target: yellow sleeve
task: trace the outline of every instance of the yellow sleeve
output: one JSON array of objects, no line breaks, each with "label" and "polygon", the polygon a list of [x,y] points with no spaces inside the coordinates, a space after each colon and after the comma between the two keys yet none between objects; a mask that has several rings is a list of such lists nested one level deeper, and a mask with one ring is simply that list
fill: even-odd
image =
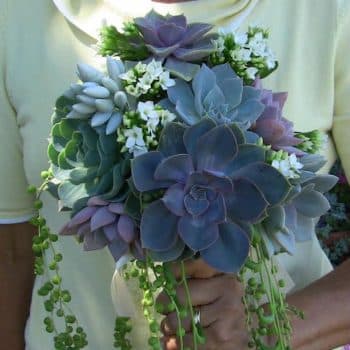
[{"label": "yellow sleeve", "polygon": [[27,221],[34,214],[33,205],[33,198],[26,192],[27,184],[23,167],[22,146],[21,139],[16,121],[16,115],[7,96],[6,83],[6,52],[5,50],[7,1],[0,0],[0,224],[23,222]]},{"label": "yellow sleeve", "polygon": [[346,0],[339,1],[339,17],[337,37],[337,42],[335,62],[335,95],[334,114],[333,129],[332,131],[337,150],[345,171],[348,180],[350,180],[350,1]]}]

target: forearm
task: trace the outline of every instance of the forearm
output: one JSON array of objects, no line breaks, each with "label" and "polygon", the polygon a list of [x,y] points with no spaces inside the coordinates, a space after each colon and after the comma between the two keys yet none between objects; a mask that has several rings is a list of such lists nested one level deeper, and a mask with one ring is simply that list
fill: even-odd
[{"label": "forearm", "polygon": [[348,260],[334,271],[306,288],[288,297],[289,304],[293,305],[304,311],[306,320],[294,319],[292,323],[293,327],[293,335],[292,346],[293,350],[329,350],[345,344],[350,343],[350,260]]},{"label": "forearm", "polygon": [[7,349],[16,350],[24,350],[24,327],[28,316],[34,277],[33,272],[33,257],[31,249],[31,243],[34,230],[29,224],[16,224],[12,225],[0,225],[0,279],[1,283],[0,294],[0,335],[2,346]]}]

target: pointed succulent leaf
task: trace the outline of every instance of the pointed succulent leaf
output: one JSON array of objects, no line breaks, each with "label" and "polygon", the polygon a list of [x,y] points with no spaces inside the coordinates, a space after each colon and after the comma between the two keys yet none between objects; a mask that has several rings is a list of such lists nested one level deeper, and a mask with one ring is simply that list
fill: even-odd
[{"label": "pointed succulent leaf", "polygon": [[197,123],[191,127],[186,129],[186,130],[183,135],[184,144],[185,144],[188,153],[193,157],[194,157],[196,151],[198,139],[216,126],[216,123],[211,119],[207,118],[203,118]]},{"label": "pointed succulent leaf", "polygon": [[142,192],[168,187],[169,182],[163,182],[154,180],[154,174],[156,169],[163,159],[163,155],[157,151],[152,151],[138,156],[131,161],[132,176],[135,186],[138,191]]},{"label": "pointed succulent leaf", "polygon": [[133,221],[129,216],[125,215],[121,215],[118,221],[118,232],[120,236],[125,242],[130,243],[135,240],[135,225]]},{"label": "pointed succulent leaf", "polygon": [[279,203],[285,199],[290,189],[290,185],[288,181],[279,171],[272,167],[262,162],[256,162],[258,163],[253,163],[233,173],[233,178],[241,177],[242,178],[246,178],[256,185],[258,189],[262,192],[264,196],[270,205],[275,205]]},{"label": "pointed succulent leaf", "polygon": [[191,157],[187,154],[179,154],[177,155],[171,156],[161,161],[161,162],[157,167],[154,174],[154,179],[162,181],[175,181],[184,184],[186,183],[186,180],[190,174],[194,170],[192,161]]},{"label": "pointed succulent leaf", "polygon": [[60,200],[62,201],[65,207],[72,208],[75,202],[82,198],[87,197],[89,197],[89,195],[86,188],[83,184],[78,185],[74,185],[67,181],[62,183],[61,183],[58,188],[58,192]]},{"label": "pointed succulent leaf", "polygon": [[232,194],[227,194],[225,198],[226,199],[227,213],[228,217],[234,221],[240,220],[239,221],[249,222],[253,223],[261,219],[268,205],[267,201],[265,199],[263,194],[256,185],[247,179],[242,178],[240,179],[234,179],[233,184],[234,189]]},{"label": "pointed succulent leaf", "polygon": [[166,262],[172,262],[179,258],[183,253],[185,249],[185,245],[183,241],[182,240],[178,238],[174,246],[172,246],[169,250],[163,251],[150,251],[149,254],[151,258],[155,261]]},{"label": "pointed succulent leaf", "polygon": [[218,238],[219,234],[218,225],[214,223],[208,225],[205,219],[201,217],[193,217],[186,215],[179,219],[178,226],[178,232],[183,241],[194,251],[199,251],[207,248],[215,242]]},{"label": "pointed succulent leaf", "polygon": [[178,60],[171,57],[169,57],[166,61],[165,66],[166,70],[170,72],[174,76],[186,81],[191,81],[196,74],[200,68],[200,66],[196,64],[191,63]]},{"label": "pointed succulent leaf", "polygon": [[318,217],[326,213],[330,209],[330,205],[327,199],[319,192],[313,190],[307,192],[303,191],[295,198],[293,202],[298,212],[302,214],[307,217],[314,218]]},{"label": "pointed succulent leaf", "polygon": [[112,114],[107,124],[106,131],[106,135],[110,135],[116,131],[121,124],[122,122],[122,117],[121,113],[117,112],[116,112]]},{"label": "pointed succulent leaf", "polygon": [[94,231],[100,228],[108,225],[112,223],[116,220],[116,216],[112,213],[109,211],[107,207],[101,207],[100,209],[99,207],[91,218],[91,231]]},{"label": "pointed succulent leaf", "polygon": [[300,213],[298,213],[297,218],[297,228],[294,232],[296,240],[296,241],[301,242],[307,241],[311,240],[314,233],[314,230],[315,224],[313,219],[305,216]]},{"label": "pointed succulent leaf", "polygon": [[177,217],[172,214],[159,199],[158,201],[153,202],[146,207],[141,218],[140,231],[142,246],[145,248],[156,251],[166,251],[172,248],[177,243]]},{"label": "pointed succulent leaf", "polygon": [[99,71],[93,67],[87,64],[81,63],[77,65],[77,73],[79,78],[84,82],[94,82],[98,83],[102,80],[103,74]]},{"label": "pointed succulent leaf", "polygon": [[265,162],[265,152],[264,148],[259,146],[248,144],[242,144],[238,146],[238,151],[236,156],[228,165],[225,170],[225,173],[229,176],[240,169],[252,163],[257,162]]},{"label": "pointed succulent leaf", "polygon": [[304,186],[310,183],[313,183],[315,187],[314,186],[314,190],[323,193],[327,192],[333,188],[336,184],[338,181],[338,177],[337,177],[333,175],[326,174],[324,175],[318,175],[310,180],[307,181],[303,183]]},{"label": "pointed succulent leaf", "polygon": [[202,136],[200,138],[197,143],[195,161],[197,170],[206,170],[223,171],[229,162],[233,160],[237,153],[237,143],[233,134],[229,127],[222,125],[214,128]]},{"label": "pointed succulent leaf", "polygon": [[176,122],[171,122],[166,125],[161,134],[158,149],[165,157],[167,157],[178,154],[183,154],[187,153],[186,150],[183,139],[186,128],[183,124],[175,123]]},{"label": "pointed succulent leaf", "polygon": [[183,204],[185,192],[184,194],[184,186],[180,184],[174,184],[168,188],[163,197],[161,200],[170,212],[171,211],[174,215],[178,216],[182,216],[185,215],[184,204]]},{"label": "pointed succulent leaf", "polygon": [[287,229],[285,225],[286,223],[286,214],[283,206],[279,205],[267,209],[267,217],[263,222],[264,227],[266,231],[270,234],[274,234],[280,231],[288,232],[287,231]]},{"label": "pointed succulent leaf", "polygon": [[121,240],[117,239],[116,239],[109,244],[108,243],[108,248],[115,261],[118,261],[121,257],[127,253],[129,249],[129,245],[125,242]]},{"label": "pointed succulent leaf", "polygon": [[212,267],[224,273],[235,273],[239,271],[248,255],[249,251],[249,241],[246,232],[239,226],[233,223],[224,223],[219,226],[219,237],[214,244],[210,246],[205,250],[201,251],[201,256],[206,263]]}]

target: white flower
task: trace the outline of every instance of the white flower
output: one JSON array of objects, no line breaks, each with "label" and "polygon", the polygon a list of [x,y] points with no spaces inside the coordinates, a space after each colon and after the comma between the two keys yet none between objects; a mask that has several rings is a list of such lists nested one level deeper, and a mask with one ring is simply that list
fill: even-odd
[{"label": "white flower", "polygon": [[257,56],[264,57],[266,56],[267,44],[267,40],[265,39],[264,38],[262,33],[260,32],[259,32],[254,35],[254,37],[249,41],[248,45],[251,50],[252,50],[253,54]]},{"label": "white flower", "polygon": [[149,101],[145,102],[139,102],[138,105],[137,109],[140,114],[141,119],[146,121],[147,128],[149,133],[152,134],[156,129],[159,124],[160,120],[159,114],[157,110],[156,110],[153,102],[152,101]]},{"label": "white flower", "polygon": [[298,160],[295,154],[290,154],[287,158],[280,160],[273,160],[271,165],[278,170],[287,178],[293,179],[294,178],[298,178],[300,173],[300,169],[304,166]]},{"label": "white flower", "polygon": [[231,52],[231,57],[235,60],[246,62],[250,61],[251,57],[251,49],[241,48],[237,50]]},{"label": "white flower", "polygon": [[168,71],[164,71],[160,74],[159,78],[159,82],[163,90],[168,90],[166,89],[175,85],[175,80],[170,78],[170,74]]},{"label": "white flower", "polygon": [[126,92],[131,95],[134,96],[139,97],[142,93],[142,92],[138,85],[137,86],[129,85],[125,87]]},{"label": "white flower", "polygon": [[143,137],[143,132],[141,128],[134,126],[132,127],[134,128],[124,130],[124,135],[126,139],[125,147],[129,152],[134,154],[134,156],[147,152],[147,148]]},{"label": "white flower", "polygon": [[218,39],[214,40],[213,41],[214,47],[217,52],[222,53],[225,49],[225,40],[224,36],[219,36]]},{"label": "white flower", "polygon": [[236,44],[242,46],[246,44],[248,39],[248,37],[247,33],[241,33],[235,32],[237,33],[233,33],[234,40]]},{"label": "white flower", "polygon": [[147,65],[146,70],[146,74],[150,75],[154,80],[158,77],[160,76],[160,75],[163,71],[162,63],[159,61],[155,61],[154,59]]},{"label": "white flower", "polygon": [[136,82],[137,78],[135,74],[134,70],[130,70],[125,73],[120,74],[119,77],[120,79],[125,80],[126,80],[128,84],[130,84]]},{"label": "white flower", "polygon": [[250,67],[246,69],[246,72],[248,79],[255,80],[256,74],[258,73],[258,69],[254,67]]},{"label": "white flower", "polygon": [[144,94],[148,92],[151,88],[151,86],[154,80],[154,77],[148,73],[145,73],[139,80],[139,81],[137,84],[137,86]]},{"label": "white flower", "polygon": [[270,48],[268,47],[267,46],[265,53],[265,61],[268,68],[271,69],[275,68],[276,64],[276,58],[274,54]]},{"label": "white flower", "polygon": [[141,62],[138,62],[134,68],[139,75],[141,75],[145,73],[147,69],[147,65]]},{"label": "white flower", "polygon": [[164,126],[168,123],[176,119],[176,115],[172,113],[167,110],[163,110],[159,111],[159,112],[161,120],[161,124]]}]

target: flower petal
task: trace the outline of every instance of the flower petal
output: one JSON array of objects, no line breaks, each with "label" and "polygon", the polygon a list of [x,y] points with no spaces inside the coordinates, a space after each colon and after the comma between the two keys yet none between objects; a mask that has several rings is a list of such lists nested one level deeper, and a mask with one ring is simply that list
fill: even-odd
[{"label": "flower petal", "polygon": [[156,251],[166,251],[173,247],[176,243],[178,235],[177,232],[177,226],[178,218],[167,209],[161,200],[154,201],[146,207],[141,218],[140,231],[142,247],[145,248]]},{"label": "flower petal", "polygon": [[224,223],[219,226],[219,237],[214,244],[213,244],[205,250],[201,251],[201,256],[205,262],[214,268],[225,273],[235,273],[239,271],[248,255],[249,251],[249,242],[247,234],[241,227],[233,223]]},{"label": "flower petal", "polygon": [[207,248],[217,240],[219,234],[218,225],[214,223],[208,225],[206,221],[203,217],[195,218],[188,215],[181,217],[178,223],[178,232],[180,236],[183,240],[191,249],[195,251],[199,251]]}]

